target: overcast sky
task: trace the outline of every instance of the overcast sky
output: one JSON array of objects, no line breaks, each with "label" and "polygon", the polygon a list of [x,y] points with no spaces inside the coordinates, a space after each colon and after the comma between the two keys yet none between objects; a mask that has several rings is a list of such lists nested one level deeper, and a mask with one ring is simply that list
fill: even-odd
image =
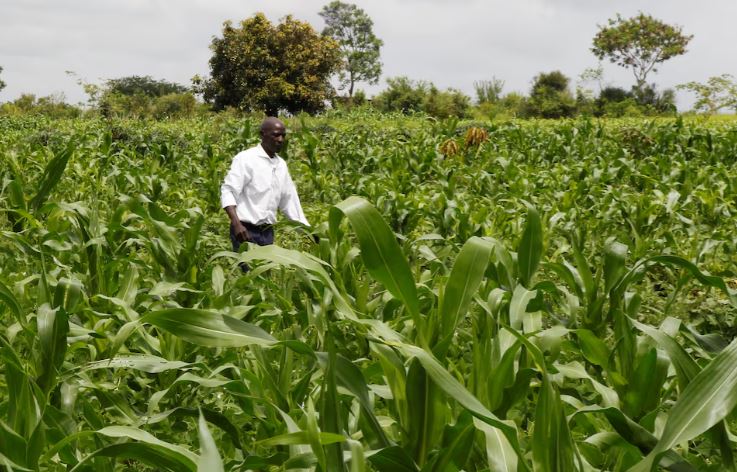
[{"label": "overcast sky", "polygon": [[[375,34],[385,42],[381,52],[383,72],[379,85],[357,84],[371,96],[385,87],[385,78],[403,75],[412,79],[431,81],[440,88],[455,87],[473,96],[473,82],[495,77],[505,81],[504,93],[514,91],[528,93],[532,79],[537,73],[559,70],[575,81],[582,71],[599,63],[589,50],[597,27],[618,13],[628,18],[642,11],[668,23],[682,26],[684,33],[694,35],[686,54],[664,63],[648,80],[662,88],[725,73],[737,74],[737,0],[653,0],[649,1],[561,0],[355,0],[373,18]],[[24,92],[42,96],[62,93],[71,104],[87,99],[75,78],[64,71],[71,71],[89,83],[131,75],[144,75],[188,85],[195,74],[207,75],[211,38],[220,34],[224,20],[237,22],[260,11],[275,22],[289,13],[320,31],[325,26],[318,13],[327,0],[0,0],[0,78],[8,84],[0,93],[0,102],[12,100]],[[628,88],[635,82],[630,72],[605,61],[605,83]],[[687,92],[678,92],[679,109],[689,108],[694,100]]]}]

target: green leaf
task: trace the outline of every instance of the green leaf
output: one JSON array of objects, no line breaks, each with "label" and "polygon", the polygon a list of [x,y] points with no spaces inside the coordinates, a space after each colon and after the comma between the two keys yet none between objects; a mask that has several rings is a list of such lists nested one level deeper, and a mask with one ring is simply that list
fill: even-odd
[{"label": "green leaf", "polygon": [[416,324],[416,328],[421,334],[423,329],[420,316],[419,305],[415,283],[408,263],[397,242],[396,237],[378,211],[367,201],[359,197],[350,197],[331,208],[330,216],[330,226],[332,235],[337,233],[342,214],[347,218],[358,238],[364,265],[373,278],[382,283],[393,295],[404,303]]},{"label": "green leaf", "polygon": [[593,364],[601,367],[607,370],[609,363],[610,351],[604,342],[592,332],[586,329],[579,329],[574,331],[578,339],[578,343],[582,353],[586,360]]},{"label": "green leaf", "polygon": [[47,393],[53,389],[56,384],[56,376],[63,362],[67,348],[67,336],[69,329],[68,317],[63,308],[51,309],[47,303],[38,308],[37,321],[41,355],[38,371],[42,373],[39,377],[39,384]]},{"label": "green leaf", "polygon": [[563,411],[563,406],[558,393],[548,378],[544,373],[542,385],[538,394],[534,428],[532,438],[532,454],[535,471],[547,472],[572,471],[577,469],[574,462],[575,450],[567,420]]},{"label": "green leaf", "polygon": [[223,464],[215,442],[207,426],[204,416],[200,413],[198,424],[198,433],[200,445],[200,456],[197,463],[197,472],[224,472]]},{"label": "green leaf", "polygon": [[475,427],[483,432],[485,436],[485,443],[488,463],[490,472],[516,472],[518,469],[518,457],[506,436],[497,428],[493,427],[475,417],[474,422]]},{"label": "green leaf", "polygon": [[522,456],[518,443],[516,427],[500,420],[492,413],[445,369],[433,356],[426,351],[418,347],[406,344],[401,344],[396,347],[408,357],[416,357],[435,384],[445,392],[448,397],[452,398],[478,418],[488,424],[501,430],[507,438],[518,456]]},{"label": "green leaf", "polygon": [[607,293],[616,285],[625,271],[625,264],[628,247],[625,245],[615,241],[608,244],[605,248],[604,275],[605,289]]},{"label": "green leaf", "polygon": [[405,428],[408,434],[408,442],[407,447],[417,464],[423,468],[429,458],[430,452],[438,446],[439,439],[448,417],[448,407],[444,404],[439,387],[431,381],[422,365],[418,359],[413,359],[409,366],[406,383],[406,394],[408,402],[408,417],[409,421]]},{"label": "green leaf", "polygon": [[99,456],[112,457],[119,459],[125,458],[137,460],[153,467],[158,470],[165,470],[175,472],[186,471],[197,472],[198,456],[183,447],[165,442],[158,439],[149,433],[136,428],[124,426],[110,426],[98,430],[97,434],[113,438],[123,438],[132,440],[133,442],[120,443],[101,448],[81,460],[71,471],[76,471],[84,466],[95,457]]},{"label": "green leaf", "polygon": [[22,309],[20,304],[9,288],[8,288],[0,281],[0,302],[4,303],[8,307],[15,317],[20,324],[25,324],[25,320],[22,315]]},{"label": "green leaf", "polygon": [[233,317],[200,309],[177,308],[163,310],[149,313],[141,318],[141,322],[151,324],[194,344],[210,347],[240,347],[252,345],[271,347],[278,341],[261,328]]},{"label": "green leaf", "polygon": [[527,207],[528,211],[526,225],[519,245],[517,250],[518,254],[519,275],[523,285],[529,288],[531,287],[532,279],[536,271],[542,255],[543,249],[543,240],[541,220],[539,214],[535,208],[528,204]]},{"label": "green leaf", "polygon": [[493,248],[491,241],[472,236],[463,246],[457,257],[446,283],[439,311],[440,325],[439,337],[442,342],[449,343],[461,318],[466,312],[483,279]]},{"label": "green leaf", "polygon": [[447,470],[462,470],[465,466],[468,460],[473,446],[475,430],[473,422],[473,418],[468,411],[464,411],[459,415],[455,424],[446,426],[443,435],[443,440],[440,449],[431,464],[429,472],[443,472]]},{"label": "green leaf", "polygon": [[[374,413],[372,404],[369,398],[369,390],[363,375],[358,367],[349,360],[340,355],[336,355],[333,366],[336,380],[338,385],[349,391],[355,396],[359,403],[363,412],[374,432],[381,442],[382,447],[386,447],[390,445],[389,440]],[[326,353],[315,353],[323,369],[327,368],[329,355]]]},{"label": "green leaf", "polygon": [[[264,440],[258,441],[257,444],[266,447],[311,444],[310,432],[305,431],[299,431],[275,436]],[[320,432],[318,436],[319,444],[326,445],[343,442],[347,439],[343,435],[325,432]]]},{"label": "green leaf", "polygon": [[47,197],[60,180],[63,174],[68,162],[76,147],[76,143],[71,139],[66,147],[52,159],[45,168],[36,195],[31,199],[30,204],[37,211],[45,201]]},{"label": "green leaf", "polygon": [[78,280],[74,279],[62,278],[57,283],[54,296],[54,307],[62,307],[66,313],[73,313],[74,310],[82,297],[82,283]]},{"label": "green leaf", "polygon": [[380,472],[418,472],[419,470],[411,458],[404,449],[398,446],[391,446],[380,450],[368,456],[368,460],[375,469]]},{"label": "green leaf", "polygon": [[110,369],[127,368],[149,373],[158,373],[170,370],[175,370],[182,369],[192,364],[179,361],[169,361],[160,357],[151,355],[138,355],[132,354],[88,363],[80,368],[79,372],[84,372],[92,370],[112,368]]},{"label": "green leaf", "polygon": [[678,444],[689,440],[703,433],[730,414],[737,404],[737,340],[734,340],[731,344],[709,363],[685,388],[670,412],[659,441],[647,457],[631,470],[635,472],[651,470],[661,455]]}]

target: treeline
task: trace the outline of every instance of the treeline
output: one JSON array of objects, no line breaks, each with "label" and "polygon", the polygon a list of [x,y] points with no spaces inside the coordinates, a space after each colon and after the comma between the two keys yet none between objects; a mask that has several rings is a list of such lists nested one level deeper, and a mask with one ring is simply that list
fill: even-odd
[{"label": "treeline", "polygon": [[[562,118],[580,115],[607,117],[673,115],[676,111],[674,90],[669,89],[659,92],[652,84],[641,90],[606,86],[597,91],[579,86],[573,91],[570,85],[571,80],[558,70],[547,73],[541,73],[535,77],[528,95],[515,92],[503,94],[504,81],[495,78],[474,83],[475,97],[471,97],[457,89],[440,89],[430,82],[412,80],[406,77],[389,78],[385,89],[369,100],[362,90],[356,90],[352,97],[331,96],[328,108],[371,108],[381,112],[421,113],[440,118],[450,117],[488,119],[531,118]],[[58,118],[72,118],[87,114],[108,118],[159,119],[194,117],[217,112],[240,112],[236,107],[224,107],[219,111],[211,104],[198,99],[192,89],[182,85],[149,77],[132,76],[105,81],[104,85],[83,84],[89,98],[85,106],[67,104],[61,96],[38,97],[26,93],[14,101],[0,104],[0,115],[38,114]]]},{"label": "treeline", "polygon": [[[0,105],[0,115],[36,113],[67,118],[91,112],[109,118],[117,117],[162,119],[187,117],[214,112],[261,113],[271,116],[282,114],[318,113],[328,108],[366,106],[384,112],[423,113],[440,118],[562,118],[580,115],[607,117],[672,115],[677,113],[673,89],[660,90],[647,79],[665,61],[685,53],[692,36],[684,34],[680,27],[669,25],[642,13],[626,19],[618,15],[599,29],[592,42],[591,52],[601,61],[605,59],[632,72],[636,83],[629,88],[604,84],[602,66],[584,71],[575,83],[560,71],[541,72],[533,78],[528,93],[503,93],[504,81],[496,78],[475,82],[475,98],[453,88],[441,90],[432,83],[402,76],[387,79],[385,89],[370,99],[357,87],[357,83],[377,84],[381,76],[380,50],[384,42],[374,35],[372,19],[358,6],[336,0],[324,6],[319,14],[326,23],[320,34],[308,23],[286,16],[275,25],[260,12],[236,24],[224,22],[222,36],[212,37],[209,76],[194,76],[190,87],[146,76],[133,76],[111,79],[100,85],[78,81],[90,98],[86,105],[72,106],[57,96],[37,98],[33,95],[23,95],[14,101]],[[696,94],[695,110],[711,114],[723,109],[737,109],[737,84],[730,75],[709,78],[706,83],[690,82],[677,87]]]},{"label": "treeline", "polygon": [[[420,81],[416,82],[404,77],[388,79],[388,88],[374,98],[370,105],[381,111],[397,111],[405,113],[422,112],[441,118],[453,116],[464,118],[468,117],[483,118],[563,118],[581,115],[602,117],[649,116],[672,115],[676,113],[675,94],[671,88],[659,92],[654,85],[646,85],[641,90],[634,87],[630,90],[612,86],[605,86],[596,91],[580,86],[572,92],[569,78],[558,70],[546,73],[541,73],[534,78],[529,95],[514,92],[503,94],[504,81],[495,78],[474,83],[475,99],[473,103],[470,97],[455,89],[440,90],[431,83]],[[365,103],[360,95],[351,103],[355,105]]]}]

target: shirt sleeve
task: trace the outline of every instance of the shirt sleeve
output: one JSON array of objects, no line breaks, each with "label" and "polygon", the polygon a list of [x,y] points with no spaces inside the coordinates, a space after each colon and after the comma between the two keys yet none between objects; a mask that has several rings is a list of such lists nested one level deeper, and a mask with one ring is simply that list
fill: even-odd
[{"label": "shirt sleeve", "polygon": [[237,205],[237,196],[241,194],[246,185],[252,179],[248,168],[243,158],[237,155],[233,160],[221,186],[221,207],[224,208]]},{"label": "shirt sleeve", "polygon": [[300,222],[308,226],[310,226],[303,212],[295,184],[293,182],[289,173],[287,173],[285,185],[279,202],[279,209],[291,220]]}]

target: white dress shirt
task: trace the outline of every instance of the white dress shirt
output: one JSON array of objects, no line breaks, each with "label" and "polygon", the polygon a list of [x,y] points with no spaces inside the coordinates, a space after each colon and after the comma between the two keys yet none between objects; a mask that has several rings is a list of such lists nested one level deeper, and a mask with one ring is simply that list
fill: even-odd
[{"label": "white dress shirt", "polygon": [[236,214],[240,220],[254,224],[276,224],[276,213],[277,209],[281,210],[287,218],[309,225],[302,209],[296,188],[291,178],[285,161],[277,155],[271,159],[260,144],[254,147],[239,153],[234,157],[230,168],[221,187],[221,207],[236,206]]}]

